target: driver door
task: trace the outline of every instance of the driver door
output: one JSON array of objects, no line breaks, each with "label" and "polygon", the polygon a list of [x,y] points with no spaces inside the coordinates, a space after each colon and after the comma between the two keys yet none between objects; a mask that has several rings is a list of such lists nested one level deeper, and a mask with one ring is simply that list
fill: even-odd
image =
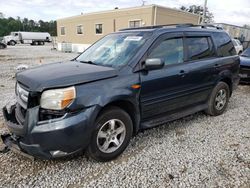
[{"label": "driver door", "polygon": [[185,81],[185,77],[188,73],[188,70],[184,61],[185,57],[184,50],[184,44],[183,33],[177,33],[173,34],[167,34],[161,37],[157,40],[149,51],[148,55],[145,59],[155,58],[159,58],[163,59],[165,64],[162,69],[154,70],[144,71],[140,73],[141,83],[141,95],[140,95],[141,113],[142,121],[166,114],[166,113],[180,109],[186,106],[186,102],[187,98],[182,96],[185,92],[187,85]]}]

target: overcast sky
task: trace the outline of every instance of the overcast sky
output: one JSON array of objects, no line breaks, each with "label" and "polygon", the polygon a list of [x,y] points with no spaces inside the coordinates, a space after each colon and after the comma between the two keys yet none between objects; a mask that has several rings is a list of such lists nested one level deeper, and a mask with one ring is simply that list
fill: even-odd
[{"label": "overcast sky", "polygon": [[[78,15],[82,12],[85,13],[98,11],[105,10],[110,10],[116,7],[123,8],[142,5],[142,0],[78,0],[65,0],[61,1],[55,0],[0,0],[0,11],[7,17],[11,16],[14,17],[20,16],[22,18],[26,17],[30,19],[38,20],[42,19],[47,21],[70,16]],[[214,19],[217,23],[221,22],[239,25],[250,24],[250,0],[208,0],[208,7],[210,11],[214,14]],[[203,6],[205,0],[147,0],[145,4],[147,5],[152,4],[156,4],[173,8],[178,8],[182,5],[187,6],[194,4]]]}]

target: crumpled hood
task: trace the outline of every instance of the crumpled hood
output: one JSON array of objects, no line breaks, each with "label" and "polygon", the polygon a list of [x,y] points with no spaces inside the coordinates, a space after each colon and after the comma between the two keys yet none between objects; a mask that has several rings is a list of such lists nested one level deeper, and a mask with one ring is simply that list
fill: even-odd
[{"label": "crumpled hood", "polygon": [[113,68],[82,63],[74,61],[69,61],[65,62],[62,62],[50,64],[45,65],[34,68],[28,69],[22,72],[16,74],[17,81],[26,86],[29,91],[37,92],[41,92],[45,89],[61,87],[65,87],[77,84],[79,84],[105,79],[117,76],[117,71]]},{"label": "crumpled hood", "polygon": [[246,57],[240,56],[240,65],[246,66],[250,66],[250,58],[248,57]]}]

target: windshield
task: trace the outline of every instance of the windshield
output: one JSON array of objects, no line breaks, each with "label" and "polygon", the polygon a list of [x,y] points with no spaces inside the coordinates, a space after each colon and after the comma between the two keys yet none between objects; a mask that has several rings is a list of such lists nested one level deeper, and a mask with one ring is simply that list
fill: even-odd
[{"label": "windshield", "polygon": [[246,57],[250,57],[250,48],[247,48],[246,50],[242,52],[241,56]]},{"label": "windshield", "polygon": [[148,33],[137,32],[132,32],[130,33],[117,33],[108,35],[103,38],[90,47],[79,56],[79,57],[75,60],[83,63],[87,63],[105,66],[114,67],[118,67],[127,64],[129,60],[133,57],[146,41]]}]

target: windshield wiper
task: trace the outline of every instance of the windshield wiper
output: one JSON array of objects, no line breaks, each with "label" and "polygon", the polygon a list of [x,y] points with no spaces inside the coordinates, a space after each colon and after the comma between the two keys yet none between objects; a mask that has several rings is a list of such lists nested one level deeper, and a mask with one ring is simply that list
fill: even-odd
[{"label": "windshield wiper", "polygon": [[246,57],[250,57],[247,55],[243,55],[245,54],[239,56]]},{"label": "windshield wiper", "polygon": [[94,62],[90,61],[78,61],[81,63],[91,64],[96,65]]}]

